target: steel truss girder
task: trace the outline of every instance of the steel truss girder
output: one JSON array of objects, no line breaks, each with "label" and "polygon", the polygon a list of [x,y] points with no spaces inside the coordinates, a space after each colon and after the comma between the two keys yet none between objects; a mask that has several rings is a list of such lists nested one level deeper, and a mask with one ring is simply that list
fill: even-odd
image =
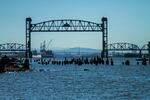
[{"label": "steel truss girder", "polygon": [[108,44],[107,48],[108,46],[108,50],[109,50],[112,51],[110,50],[121,51],[125,51],[129,50],[134,51],[139,51],[140,49],[137,45],[129,43],[115,43],[111,44]]},{"label": "steel truss girder", "polygon": [[96,23],[82,20],[50,20],[52,21],[48,21],[35,24],[31,24],[31,31],[34,32],[78,32],[83,31],[87,32],[96,31],[94,32],[102,31],[101,25]]},{"label": "steel truss girder", "polygon": [[146,44],[142,46],[141,50],[148,50],[149,48],[148,49],[148,44]]},{"label": "steel truss girder", "polygon": [[26,49],[25,50],[25,45],[24,44],[14,43],[6,43],[4,44],[0,44],[0,51],[25,51]]}]

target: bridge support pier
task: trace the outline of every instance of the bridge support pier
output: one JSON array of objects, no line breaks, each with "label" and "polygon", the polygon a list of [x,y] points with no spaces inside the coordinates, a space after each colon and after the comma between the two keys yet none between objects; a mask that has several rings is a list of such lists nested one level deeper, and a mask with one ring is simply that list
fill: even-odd
[{"label": "bridge support pier", "polygon": [[101,21],[102,21],[101,28],[102,26],[102,53],[101,54],[102,58],[108,58],[108,46],[107,48],[108,44],[108,25],[107,18],[105,17],[103,17]]},{"label": "bridge support pier", "polygon": [[142,50],[140,48],[139,53],[139,57],[142,58]]},{"label": "bridge support pier", "polygon": [[29,59],[25,59],[24,66],[25,69],[27,70],[31,69],[29,68],[30,62],[29,64]]}]

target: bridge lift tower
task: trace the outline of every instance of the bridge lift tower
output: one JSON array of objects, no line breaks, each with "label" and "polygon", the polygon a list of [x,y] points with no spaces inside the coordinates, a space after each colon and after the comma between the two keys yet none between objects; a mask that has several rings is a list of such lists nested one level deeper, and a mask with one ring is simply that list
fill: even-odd
[{"label": "bridge lift tower", "polygon": [[31,45],[31,32],[102,32],[102,48],[101,57],[106,58],[108,57],[108,46],[107,48],[108,42],[108,22],[106,17],[102,17],[102,20],[101,18],[102,23],[96,23],[88,21],[80,20],[67,20],[69,19],[54,20],[46,21],[34,24],[30,23],[32,22],[32,19],[30,18],[26,18],[26,58],[29,59],[27,58],[32,58]]},{"label": "bridge lift tower", "polygon": [[108,55],[108,25],[107,18],[104,18],[103,16],[102,21],[102,25],[101,23],[102,27],[102,44],[103,42],[102,47],[102,57],[106,57],[107,59]]}]

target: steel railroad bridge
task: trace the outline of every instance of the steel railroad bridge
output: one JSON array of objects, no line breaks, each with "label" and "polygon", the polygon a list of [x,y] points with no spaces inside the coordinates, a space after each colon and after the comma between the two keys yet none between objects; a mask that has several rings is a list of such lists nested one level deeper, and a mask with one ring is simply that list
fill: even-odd
[{"label": "steel railroad bridge", "polygon": [[38,23],[32,23],[31,24],[32,20],[31,18],[26,18],[26,58],[29,59],[27,58],[32,58],[31,47],[31,33],[34,32],[102,32],[102,51],[101,56],[104,57],[108,57],[108,51],[107,47],[108,43],[108,24],[107,19],[108,18],[104,17],[101,19],[101,23],[98,23],[82,20],[67,19],[55,20],[46,21]]},{"label": "steel railroad bridge", "polygon": [[4,56],[5,55],[15,57],[19,56],[17,57],[25,57],[25,54],[26,48],[24,44],[14,43],[3,43],[5,44],[0,44],[0,56]]},{"label": "steel railroad bridge", "polygon": [[144,51],[148,52],[148,44],[143,45],[141,49],[138,45],[130,43],[111,43],[113,44],[109,44],[107,45],[108,51],[128,51],[139,52],[139,56],[141,57],[143,51],[146,52]]},{"label": "steel railroad bridge", "polygon": [[3,43],[5,44],[0,44],[0,52],[11,52],[20,51],[18,52],[22,51],[26,51],[26,48],[24,44],[14,43]]}]

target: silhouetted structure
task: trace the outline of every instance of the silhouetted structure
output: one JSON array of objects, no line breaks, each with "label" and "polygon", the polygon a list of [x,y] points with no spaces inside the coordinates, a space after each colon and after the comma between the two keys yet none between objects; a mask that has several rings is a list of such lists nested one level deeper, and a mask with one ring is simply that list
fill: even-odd
[{"label": "silhouetted structure", "polygon": [[[143,45],[141,49],[138,45],[130,43],[111,43],[113,44],[108,44],[108,51],[116,52],[117,51],[123,51],[128,52],[126,51],[131,51],[134,53],[125,53],[121,56],[128,57],[142,57],[142,51],[147,51],[148,49],[148,48],[147,44]],[[139,53],[136,53],[137,52]]]},{"label": "silhouetted structure", "polygon": [[147,65],[147,61],[146,58],[143,58],[142,63],[142,65]]},{"label": "silhouetted structure", "polygon": [[111,64],[113,67],[114,63],[111,57]]},{"label": "silhouetted structure", "polygon": [[127,60],[124,62],[126,63],[124,64],[129,66],[130,65],[130,61],[128,60]]},{"label": "silhouetted structure", "polygon": [[[63,65],[61,66],[66,65],[70,64],[68,65],[72,64],[80,66],[86,64],[87,65],[91,64],[92,65],[96,65],[97,66],[102,64],[102,65],[106,64],[107,65],[111,64],[113,67],[114,63],[111,57],[110,62],[108,58],[107,59],[106,58],[104,62],[103,58],[101,58],[97,56],[98,57],[86,58],[82,57],[78,58],[74,58],[70,59],[70,60],[65,57],[65,59],[60,61],[58,60],[53,60],[52,63],[54,65]],[[43,62],[44,64],[47,62]],[[40,61],[39,59],[38,61]]]},{"label": "silhouetted structure", "polygon": [[24,44],[14,43],[3,43],[5,44],[0,44],[0,51],[25,51],[26,49],[26,48]]},{"label": "silhouetted structure", "polygon": [[34,24],[30,23],[32,22],[32,19],[30,18],[26,18],[26,58],[32,58],[31,49],[31,32],[102,32],[102,57],[106,57],[107,59],[108,55],[107,45],[108,43],[108,22],[106,17],[104,17],[100,20],[102,21],[101,25],[100,23],[96,23],[88,21],[80,20],[52,20],[39,23]]},{"label": "silhouetted structure", "polygon": [[0,56],[2,56],[6,55],[10,57],[21,57],[19,58],[24,57],[25,57],[25,54],[26,48],[24,44],[14,43],[3,43],[5,44],[0,44]]},{"label": "silhouetted structure", "polygon": [[27,59],[25,59],[24,66],[25,69],[27,70],[31,69],[29,67],[29,60]]},{"label": "silhouetted structure", "polygon": [[17,59],[13,58],[10,58],[6,56],[5,56],[1,58],[0,61],[0,72],[3,73],[1,72],[5,72],[9,71],[7,72],[18,71],[24,71],[29,70],[29,64],[28,66],[29,62],[28,63],[26,59],[24,64],[21,63],[23,61],[18,61],[21,62],[19,63],[21,64],[17,63]]},{"label": "silhouetted structure", "polygon": [[107,57],[106,61],[106,65],[109,65],[109,61]]}]

